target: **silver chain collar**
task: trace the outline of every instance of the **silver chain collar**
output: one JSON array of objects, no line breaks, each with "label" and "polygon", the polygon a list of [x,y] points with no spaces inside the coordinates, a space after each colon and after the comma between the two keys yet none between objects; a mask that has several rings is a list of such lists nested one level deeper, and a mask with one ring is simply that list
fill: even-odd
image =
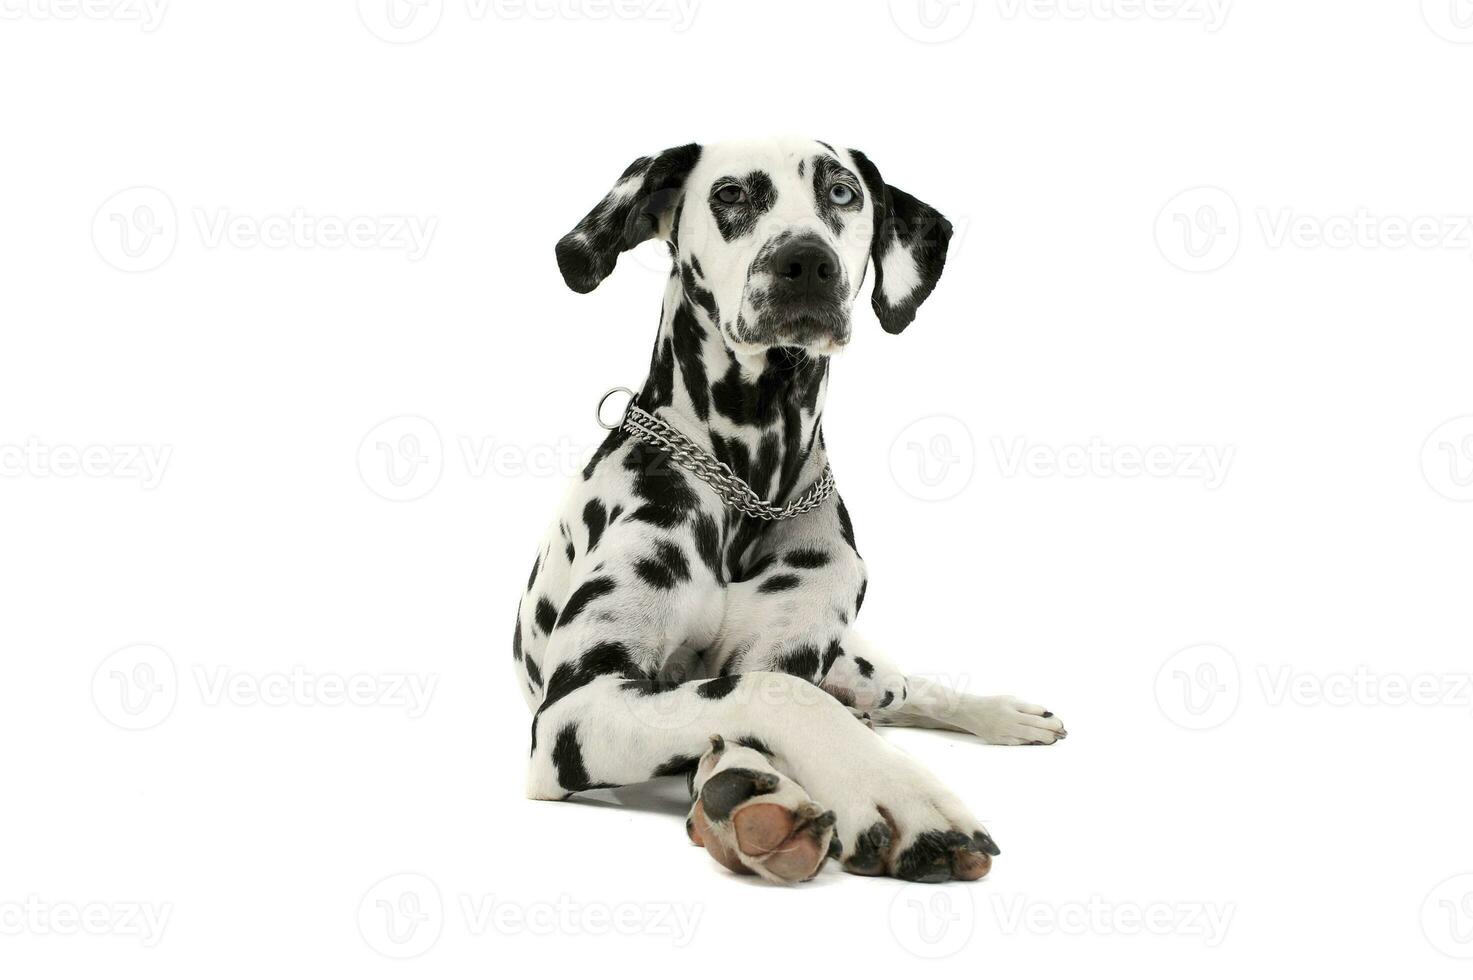
[{"label": "silver chain collar", "polygon": [[[836,486],[830,467],[826,463],[822,474],[804,494],[785,506],[779,507],[761,497],[726,465],[663,420],[635,405],[635,392],[621,386],[607,391],[597,404],[596,417],[600,426],[610,430],[621,428],[631,435],[668,453],[674,462],[696,476],[713,489],[724,502],[750,517],[772,521],[784,520],[814,510],[835,492]],[[627,393],[630,400],[620,423],[610,425],[603,422],[602,409],[608,397],[620,392]]]}]

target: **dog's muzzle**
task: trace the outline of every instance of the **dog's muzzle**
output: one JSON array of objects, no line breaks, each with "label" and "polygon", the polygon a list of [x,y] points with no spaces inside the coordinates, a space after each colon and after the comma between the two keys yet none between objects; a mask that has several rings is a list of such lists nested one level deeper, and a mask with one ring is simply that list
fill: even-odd
[{"label": "dog's muzzle", "polygon": [[787,343],[844,342],[848,340],[847,286],[841,263],[836,253],[826,242],[814,235],[801,235],[785,242],[773,251],[769,260],[770,285],[762,325]]}]

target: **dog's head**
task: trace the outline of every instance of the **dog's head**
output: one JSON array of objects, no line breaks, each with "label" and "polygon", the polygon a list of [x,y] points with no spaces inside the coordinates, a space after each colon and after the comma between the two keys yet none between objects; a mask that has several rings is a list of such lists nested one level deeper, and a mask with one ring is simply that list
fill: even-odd
[{"label": "dog's head", "polygon": [[901,332],[937,283],[944,265],[952,226],[935,209],[885,182],[865,154],[812,140],[784,139],[701,146],[693,143],[634,161],[600,203],[557,245],[557,261],[567,284],[579,293],[593,290],[613,269],[620,253],[654,237],[668,242],[688,300],[711,316],[729,348],[750,355],[772,347],[802,347],[820,355],[835,352],[851,339],[851,312],[870,262],[874,267],[872,305],[886,332]]}]

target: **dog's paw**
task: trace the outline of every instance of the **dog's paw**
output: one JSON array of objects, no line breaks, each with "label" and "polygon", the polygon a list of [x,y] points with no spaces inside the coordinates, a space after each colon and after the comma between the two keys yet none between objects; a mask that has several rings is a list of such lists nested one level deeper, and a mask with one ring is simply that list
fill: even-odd
[{"label": "dog's paw", "polygon": [[849,873],[872,876],[885,875],[912,881],[934,883],[955,880],[971,881],[986,876],[1000,850],[990,835],[951,794],[940,788],[925,771],[912,766],[872,785],[867,791],[860,785],[845,797],[839,812],[841,865]]},{"label": "dog's paw", "polygon": [[796,782],[779,774],[759,751],[742,746],[728,746],[720,736],[712,736],[712,746],[700,760],[694,782],[695,798],[685,826],[691,841],[703,847],[719,863],[736,873],[755,874],[775,883],[788,884],[812,879],[829,855],[834,836],[835,815],[814,802]]},{"label": "dog's paw", "polygon": [[1048,745],[1066,738],[1068,734],[1061,720],[1051,712],[1040,706],[1026,702],[1013,696],[998,696],[967,698],[958,708],[956,717],[945,719],[970,732],[989,744],[1008,745]]}]

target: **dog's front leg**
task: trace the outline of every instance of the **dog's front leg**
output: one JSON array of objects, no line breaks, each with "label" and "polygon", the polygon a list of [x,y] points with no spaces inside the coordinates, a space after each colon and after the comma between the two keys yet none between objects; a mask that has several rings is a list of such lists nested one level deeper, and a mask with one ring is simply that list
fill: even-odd
[{"label": "dog's front leg", "polygon": [[960,691],[967,678],[947,678],[903,673],[857,631],[848,628],[840,641],[841,656],[835,657],[821,684],[875,724],[900,727],[922,727],[969,733],[992,745],[1047,745],[1067,737],[1062,720],[1043,707],[1009,695],[980,696]]},{"label": "dog's front leg", "polygon": [[[788,853],[800,845],[819,860],[832,848],[849,872],[930,881],[979,878],[986,873],[997,847],[969,811],[915,760],[889,745],[830,696],[805,680],[783,673],[758,672],[676,684],[599,675],[549,700],[535,717],[527,795],[541,799],[562,799],[579,790],[625,784],[695,769],[718,734],[726,745],[750,748],[768,762],[766,766],[743,764],[751,773],[696,786],[707,820],[733,826],[711,836],[725,846],[742,830],[733,816],[747,807],[775,803],[785,814],[766,813],[748,825],[750,854],[725,856],[755,862]],[[796,867],[763,865],[780,880],[793,880],[817,870],[800,861]],[[817,835],[811,846],[776,838],[783,833]]]}]

